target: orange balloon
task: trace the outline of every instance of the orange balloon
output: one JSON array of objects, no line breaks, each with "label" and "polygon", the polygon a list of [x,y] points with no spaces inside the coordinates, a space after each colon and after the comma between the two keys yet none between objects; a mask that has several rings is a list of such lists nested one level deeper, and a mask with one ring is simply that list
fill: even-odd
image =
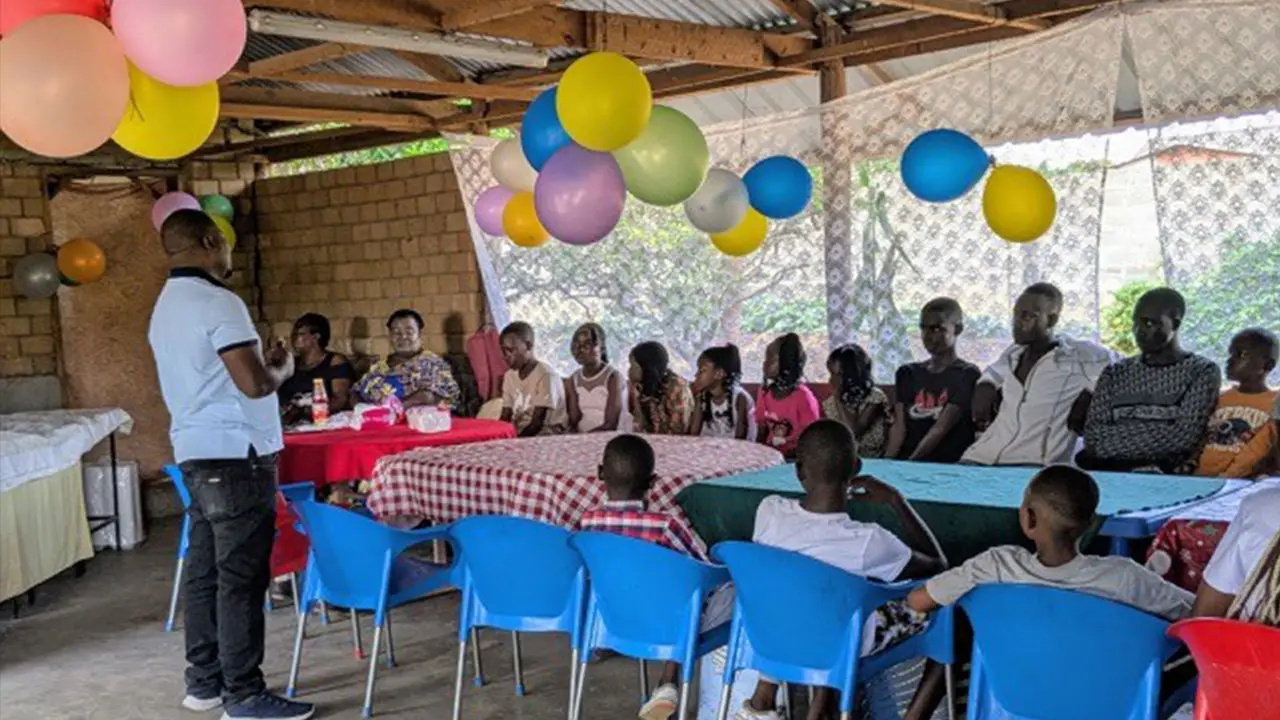
[{"label": "orange balloon", "polygon": [[19,145],[34,154],[58,158],[71,157],[91,152],[106,142],[123,119],[129,100],[129,74],[122,47],[108,28],[93,19],[76,15],[48,15],[23,22],[0,42],[0,129]]},{"label": "orange balloon", "polygon": [[101,278],[105,271],[106,263],[105,255],[100,247],[90,240],[82,238],[75,238],[61,245],[57,254],[57,266],[61,274],[75,283],[86,284],[94,282]]}]

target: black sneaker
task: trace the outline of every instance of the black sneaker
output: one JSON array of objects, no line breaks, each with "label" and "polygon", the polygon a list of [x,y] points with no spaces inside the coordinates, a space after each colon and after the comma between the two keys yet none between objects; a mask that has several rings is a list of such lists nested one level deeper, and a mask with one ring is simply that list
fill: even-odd
[{"label": "black sneaker", "polygon": [[267,692],[264,692],[225,707],[222,720],[306,720],[314,714],[314,705],[291,701]]}]

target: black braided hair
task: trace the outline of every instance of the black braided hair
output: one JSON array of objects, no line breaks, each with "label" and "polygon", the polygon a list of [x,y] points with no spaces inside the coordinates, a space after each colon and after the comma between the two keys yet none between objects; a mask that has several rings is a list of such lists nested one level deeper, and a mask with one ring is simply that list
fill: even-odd
[{"label": "black braided hair", "polygon": [[840,402],[847,408],[856,411],[871,392],[875,386],[872,374],[872,360],[863,348],[856,344],[845,344],[832,351],[827,360],[828,365],[836,364],[840,369],[842,380],[841,387],[836,388]]},{"label": "black braided hair", "polygon": [[[728,396],[729,400],[729,419],[731,426],[736,427],[734,413],[736,409],[735,390],[739,385],[742,376],[740,352],[736,345],[730,343],[722,346],[714,346],[704,351],[698,359],[699,364],[704,361],[709,362],[715,368],[724,372],[723,388]],[[702,393],[701,400],[704,423],[712,417],[710,393]]]}]

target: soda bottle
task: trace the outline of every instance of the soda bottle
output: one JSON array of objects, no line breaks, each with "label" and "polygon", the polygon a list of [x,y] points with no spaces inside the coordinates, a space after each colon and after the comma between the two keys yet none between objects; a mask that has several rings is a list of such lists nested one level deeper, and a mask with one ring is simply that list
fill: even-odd
[{"label": "soda bottle", "polygon": [[313,425],[322,426],[326,423],[329,416],[329,406],[327,394],[322,378],[315,378],[313,381],[313,393],[311,413]]}]

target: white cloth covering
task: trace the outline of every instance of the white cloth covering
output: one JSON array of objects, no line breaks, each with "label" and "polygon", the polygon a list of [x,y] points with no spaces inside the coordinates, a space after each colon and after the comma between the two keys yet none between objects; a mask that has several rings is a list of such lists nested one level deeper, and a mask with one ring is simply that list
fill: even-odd
[{"label": "white cloth covering", "polygon": [[0,415],[0,492],[6,492],[26,482],[64,470],[79,463],[83,454],[116,431],[127,434],[132,431],[133,419],[121,408],[98,409],[29,412]]}]

